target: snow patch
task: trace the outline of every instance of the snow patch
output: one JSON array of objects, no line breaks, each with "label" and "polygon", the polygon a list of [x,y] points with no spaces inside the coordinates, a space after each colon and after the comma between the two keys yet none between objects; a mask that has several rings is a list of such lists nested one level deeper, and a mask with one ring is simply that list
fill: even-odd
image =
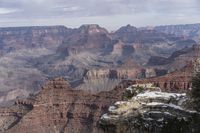
[{"label": "snow patch", "polygon": [[110,106],[108,110],[111,112],[112,111],[116,109],[116,107],[114,106]]},{"label": "snow patch", "polygon": [[117,105],[126,104],[128,102],[124,101],[119,101],[114,104]]},{"label": "snow patch", "polygon": [[105,114],[100,118],[103,119],[109,119],[111,118],[107,115],[109,114]]},{"label": "snow patch", "polygon": [[187,95],[185,93],[181,94],[175,93],[169,93],[154,91],[150,92],[148,92],[142,93],[137,95],[136,98],[162,98],[166,99],[175,98],[185,97]]}]

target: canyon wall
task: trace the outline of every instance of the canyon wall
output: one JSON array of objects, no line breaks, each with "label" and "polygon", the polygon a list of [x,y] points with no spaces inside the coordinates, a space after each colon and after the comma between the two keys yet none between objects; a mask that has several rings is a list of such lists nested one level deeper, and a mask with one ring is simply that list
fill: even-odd
[{"label": "canyon wall", "polygon": [[[33,109],[28,113],[22,117],[20,121],[14,126],[10,129],[6,131],[10,133],[16,132],[14,133],[36,133],[41,132],[39,133],[53,132],[51,133],[60,132],[67,132],[65,133],[74,132],[79,132],[86,133],[90,132],[99,133],[103,131],[98,127],[98,121],[103,113],[107,111],[109,105],[117,101],[122,99],[123,88],[133,84],[133,82],[129,81],[124,82],[117,86],[114,90],[106,92],[102,92],[97,94],[92,94],[79,90],[71,90],[70,85],[65,80],[61,78],[57,78],[45,84],[40,93],[36,95],[33,105]],[[19,104],[25,103],[23,102],[16,102]]]}]

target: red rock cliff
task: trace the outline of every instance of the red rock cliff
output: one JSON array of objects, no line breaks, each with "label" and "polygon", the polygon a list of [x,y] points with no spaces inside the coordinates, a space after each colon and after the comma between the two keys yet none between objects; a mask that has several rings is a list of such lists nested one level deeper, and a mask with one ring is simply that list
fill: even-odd
[{"label": "red rock cliff", "polygon": [[23,117],[19,123],[7,132],[14,133],[12,132],[19,133],[53,133],[57,132],[76,133],[82,132],[85,133],[92,132],[96,133],[97,132],[101,132],[97,126],[97,122],[102,114],[106,112],[109,105],[116,101],[121,100],[122,93],[124,88],[132,84],[131,80],[121,84],[112,91],[108,92],[102,92],[98,94],[90,94],[86,92],[77,90],[71,90],[69,84],[65,80],[61,78],[56,79],[49,82],[44,86],[42,90],[36,97],[35,102],[32,110],[28,114]]}]

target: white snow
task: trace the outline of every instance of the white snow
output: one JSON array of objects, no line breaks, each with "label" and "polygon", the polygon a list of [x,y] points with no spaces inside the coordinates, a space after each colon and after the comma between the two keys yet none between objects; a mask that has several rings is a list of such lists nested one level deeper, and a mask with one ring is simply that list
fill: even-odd
[{"label": "white snow", "polygon": [[147,84],[136,84],[131,86],[134,87],[138,87],[149,88],[153,87],[153,84],[149,83]]},{"label": "white snow", "polygon": [[125,89],[128,91],[132,91],[132,89],[133,88],[129,87]]},{"label": "white snow", "polygon": [[158,122],[162,122],[164,119],[165,118],[161,118],[157,120]]},{"label": "white snow", "polygon": [[177,109],[182,110],[184,109],[179,106],[172,104],[168,104],[156,102],[153,102],[145,104],[148,106],[152,106],[161,105],[164,107],[171,107]]},{"label": "white snow", "polygon": [[163,105],[163,103],[155,102],[150,102],[152,103],[148,103],[145,105],[150,106]]},{"label": "white snow", "polygon": [[158,111],[151,111],[148,113],[160,114],[162,112]]},{"label": "white snow", "polygon": [[105,114],[100,118],[103,119],[109,119],[111,118],[107,115],[109,114]]},{"label": "white snow", "polygon": [[166,99],[175,98],[184,97],[187,95],[185,93],[181,94],[175,93],[169,93],[154,91],[150,92],[148,92],[142,93],[137,95],[136,98],[162,98]]},{"label": "white snow", "polygon": [[110,106],[108,110],[111,112],[112,111],[116,109],[116,107],[114,106]]},{"label": "white snow", "polygon": [[179,110],[185,110],[181,107],[173,104],[167,104],[169,105],[165,105]]},{"label": "white snow", "polygon": [[[164,107],[169,107],[179,110],[183,110],[190,113],[198,113],[195,111],[191,110],[187,110],[181,107],[171,103],[169,104],[162,103],[156,102],[153,102],[145,104],[148,106],[152,106],[161,105]],[[171,115],[170,113],[166,112],[164,113]]]},{"label": "white snow", "polygon": [[119,101],[114,104],[117,105],[126,104],[128,102],[126,101]]},{"label": "white snow", "polygon": [[164,112],[164,114],[171,115],[172,115],[172,114],[168,112]]}]

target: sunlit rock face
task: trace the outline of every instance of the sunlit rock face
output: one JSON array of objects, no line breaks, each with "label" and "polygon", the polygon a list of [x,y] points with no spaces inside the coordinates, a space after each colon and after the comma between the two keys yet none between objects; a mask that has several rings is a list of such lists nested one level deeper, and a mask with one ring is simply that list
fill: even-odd
[{"label": "sunlit rock face", "polygon": [[[15,105],[30,105],[33,107],[25,114],[21,114],[19,120],[13,120],[13,116],[18,115],[18,111],[20,115],[20,109],[12,110],[12,108],[6,109],[9,111],[13,111],[14,115],[9,116],[4,122],[4,117],[0,117],[0,122],[2,119],[2,123],[0,123],[0,129],[4,130],[4,132],[9,133],[53,133],[57,132],[66,133],[103,133],[104,131],[98,126],[98,122],[100,118],[107,110],[110,105],[117,101],[121,100],[124,89],[134,82],[130,81],[127,81],[119,84],[114,90],[95,94],[80,90],[73,90],[68,82],[62,78],[56,78],[45,83],[41,91],[36,95],[32,96],[31,100],[27,99],[17,100]],[[13,124],[7,128],[1,127],[1,125],[5,125],[7,123]],[[6,112],[0,112],[0,115],[6,115]]]},{"label": "sunlit rock face", "polygon": [[154,87],[150,84],[139,84],[137,85],[133,85],[126,89],[127,90],[124,96],[128,100],[124,101],[118,101],[113,105],[109,107],[108,112],[101,117],[100,124],[104,131],[110,133],[110,132],[117,133],[125,133],[129,132],[134,133],[140,132],[149,133],[156,133],[179,132],[184,133],[193,132],[195,133],[200,131],[198,124],[200,123],[200,113],[196,111],[187,108],[188,96],[187,98],[186,94],[172,93],[161,92],[159,88]]}]

